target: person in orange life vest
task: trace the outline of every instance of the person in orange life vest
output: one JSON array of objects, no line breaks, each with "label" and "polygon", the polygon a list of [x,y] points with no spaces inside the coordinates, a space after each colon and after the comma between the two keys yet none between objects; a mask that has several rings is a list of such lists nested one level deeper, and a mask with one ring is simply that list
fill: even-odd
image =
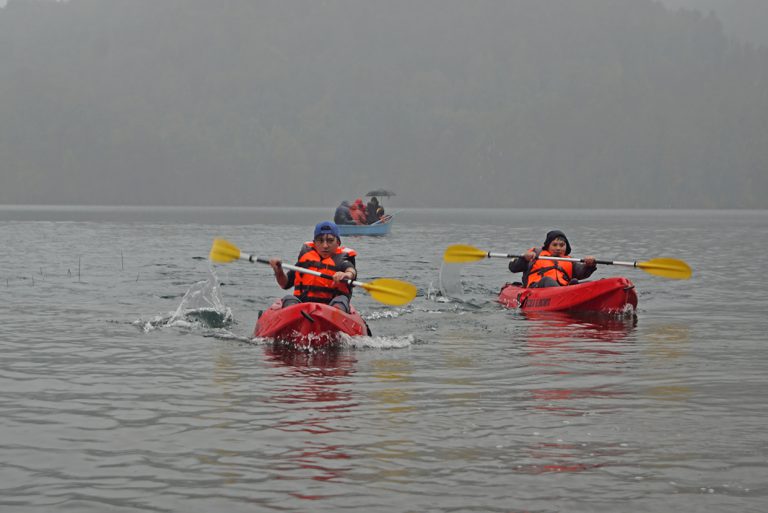
[{"label": "person in orange life vest", "polygon": [[516,258],[510,261],[509,268],[510,272],[523,272],[522,282],[525,287],[538,288],[576,284],[580,280],[588,278],[597,268],[594,256],[586,256],[583,263],[547,260],[538,258],[541,256],[570,257],[571,246],[565,234],[559,230],[553,230],[547,233],[544,245],[540,248],[532,248],[523,254],[521,258]]},{"label": "person in orange life vest", "polygon": [[274,258],[269,260],[279,286],[284,289],[294,287],[294,293],[283,298],[283,307],[302,302],[319,302],[328,304],[349,313],[352,288],[348,282],[355,280],[357,275],[355,267],[356,251],[341,246],[338,226],[329,220],[316,224],[313,241],[304,243],[301,248],[296,266],[320,272],[329,277],[323,278],[304,273],[298,273],[294,271],[284,272],[280,259]]}]

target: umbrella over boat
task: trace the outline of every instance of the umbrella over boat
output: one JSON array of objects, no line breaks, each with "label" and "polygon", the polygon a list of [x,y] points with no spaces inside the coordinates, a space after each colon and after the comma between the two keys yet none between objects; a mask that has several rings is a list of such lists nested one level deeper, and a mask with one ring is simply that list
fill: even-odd
[{"label": "umbrella over boat", "polygon": [[390,197],[395,196],[397,195],[393,192],[388,190],[382,189],[378,189],[367,192],[365,195],[367,197],[379,196],[384,197]]}]

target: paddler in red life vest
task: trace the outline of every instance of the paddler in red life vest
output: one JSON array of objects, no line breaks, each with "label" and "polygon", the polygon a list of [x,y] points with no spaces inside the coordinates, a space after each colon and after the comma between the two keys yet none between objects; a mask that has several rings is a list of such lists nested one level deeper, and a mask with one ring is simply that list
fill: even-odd
[{"label": "paddler in red life vest", "polygon": [[512,272],[523,272],[522,282],[524,287],[533,288],[538,288],[570,285],[575,284],[580,280],[590,277],[597,267],[595,257],[591,256],[585,257],[583,263],[547,260],[538,258],[542,256],[565,257],[570,258],[571,246],[565,234],[559,230],[553,230],[547,233],[544,245],[540,248],[532,248],[523,254],[521,258],[516,258],[510,261],[508,269]]},{"label": "paddler in red life vest", "polygon": [[282,289],[294,288],[294,294],[283,297],[283,307],[302,302],[319,302],[331,305],[346,312],[350,311],[351,286],[346,282],[356,280],[355,258],[356,252],[352,249],[341,246],[338,226],[329,220],[316,224],[313,241],[304,243],[300,251],[296,266],[320,272],[329,277],[327,279],[304,273],[298,273],[294,271],[284,272],[280,259],[272,258],[269,262],[275,274],[276,281]]}]

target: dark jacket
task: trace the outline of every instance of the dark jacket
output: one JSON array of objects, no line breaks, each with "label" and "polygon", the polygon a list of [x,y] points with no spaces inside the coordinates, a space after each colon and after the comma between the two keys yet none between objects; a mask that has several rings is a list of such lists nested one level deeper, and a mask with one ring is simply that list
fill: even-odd
[{"label": "dark jacket", "polygon": [[350,212],[350,205],[348,201],[343,201],[335,211],[334,220],[335,224],[355,224]]},{"label": "dark jacket", "polygon": [[379,203],[376,197],[373,197],[368,203],[366,207],[367,222],[370,224],[376,223],[379,219],[378,211],[380,207],[379,208]]}]

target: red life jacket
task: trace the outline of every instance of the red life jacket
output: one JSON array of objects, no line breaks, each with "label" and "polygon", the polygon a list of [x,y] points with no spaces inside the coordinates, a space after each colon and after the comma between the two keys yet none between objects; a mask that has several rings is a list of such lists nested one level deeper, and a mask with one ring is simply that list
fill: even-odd
[{"label": "red life jacket", "polygon": [[[298,297],[303,301],[329,303],[331,299],[339,295],[344,295],[351,297],[351,287],[345,282],[333,283],[332,279],[327,279],[304,273],[296,272],[294,279],[294,295]],[[324,260],[317,251],[314,242],[306,242],[302,247],[296,266],[320,272],[325,275],[331,277],[338,271],[346,270],[341,264],[355,257],[356,253],[353,249],[344,247],[337,248],[334,254]]]},{"label": "red life jacket", "polygon": [[350,213],[354,221],[358,224],[367,224],[367,218],[363,204],[354,203],[350,208]]},{"label": "red life jacket", "polygon": [[533,248],[529,251],[533,251],[536,255],[529,265],[527,276],[524,285],[528,287],[541,280],[544,276],[548,276],[556,280],[558,284],[563,286],[568,285],[573,274],[573,263],[566,261],[557,261],[540,259],[539,256],[554,256],[547,250],[539,250]]}]

